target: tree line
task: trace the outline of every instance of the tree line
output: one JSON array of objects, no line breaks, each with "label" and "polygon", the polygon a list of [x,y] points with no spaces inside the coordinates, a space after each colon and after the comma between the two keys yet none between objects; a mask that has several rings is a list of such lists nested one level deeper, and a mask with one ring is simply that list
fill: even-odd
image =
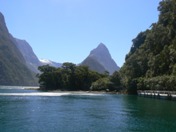
[{"label": "tree line", "polygon": [[76,66],[75,64],[71,63],[63,63],[62,67],[61,68],[57,68],[47,65],[38,67],[40,68],[37,69],[39,69],[41,73],[37,75],[39,79],[40,89],[45,90],[64,90],[75,91],[79,90],[88,91],[90,90],[95,91],[103,91],[101,90],[115,91],[119,90],[120,86],[120,84],[119,80],[114,79],[119,76],[118,72],[116,72],[111,76],[110,77],[108,72],[106,72],[103,74],[90,70],[89,69],[87,66]]}]

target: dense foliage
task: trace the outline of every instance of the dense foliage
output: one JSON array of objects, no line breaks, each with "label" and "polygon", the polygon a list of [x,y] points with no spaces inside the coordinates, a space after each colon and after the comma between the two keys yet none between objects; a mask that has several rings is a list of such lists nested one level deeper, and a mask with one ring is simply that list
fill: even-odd
[{"label": "dense foliage", "polygon": [[133,44],[129,53],[126,57],[126,61],[120,71],[121,76],[124,87],[126,87],[130,93],[136,93],[137,89],[141,89],[164,90],[176,90],[176,34],[176,0],[164,0],[160,2],[158,9],[160,13],[158,22],[151,25],[151,29],[149,29],[143,32],[139,33],[135,39],[132,40]]},{"label": "dense foliage", "polygon": [[[107,72],[106,72],[103,74],[101,74],[97,72],[89,70],[90,69],[86,66],[76,66],[75,64],[71,63],[64,63],[61,68],[57,68],[49,66],[50,65],[40,66],[39,69],[41,72],[42,73],[38,74],[40,86],[41,89],[46,90],[70,90],[72,91],[81,90],[85,91],[90,90],[99,91],[108,89],[111,90],[116,90],[119,88],[117,87],[116,87],[112,84],[117,84],[120,86],[118,78],[116,79],[118,80],[115,79],[117,75],[114,75],[113,79],[110,78],[113,78],[109,76]],[[95,84],[99,83],[98,84],[98,85]]]}]

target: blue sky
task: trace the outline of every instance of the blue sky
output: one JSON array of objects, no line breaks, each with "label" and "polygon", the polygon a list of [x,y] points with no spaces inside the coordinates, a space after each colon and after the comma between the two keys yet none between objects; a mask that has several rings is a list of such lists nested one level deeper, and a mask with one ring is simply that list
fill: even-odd
[{"label": "blue sky", "polygon": [[92,49],[96,48],[100,42],[104,43],[108,48],[113,58],[119,66],[122,66],[126,55],[129,51],[132,44],[132,39],[136,37],[139,32],[144,31],[149,28],[152,23],[157,22],[159,13],[157,9],[160,0],[0,0],[0,10],[4,15],[6,20],[6,24],[10,32],[13,36],[17,38],[26,40],[32,47],[34,51],[39,58],[43,58],[52,60],[58,62],[68,62],[79,63],[85,59],[88,55]]}]

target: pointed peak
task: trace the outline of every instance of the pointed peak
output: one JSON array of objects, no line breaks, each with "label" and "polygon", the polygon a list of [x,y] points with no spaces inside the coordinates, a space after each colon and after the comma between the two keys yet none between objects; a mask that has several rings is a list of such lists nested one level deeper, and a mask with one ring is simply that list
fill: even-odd
[{"label": "pointed peak", "polygon": [[107,47],[102,43],[100,43],[97,47],[90,52],[91,57],[92,55],[97,56],[103,56],[105,53],[106,55],[111,57],[111,56]]},{"label": "pointed peak", "polygon": [[95,49],[104,50],[108,51],[108,49],[105,44],[101,43],[97,46],[97,48]]},{"label": "pointed peak", "polygon": [[106,47],[105,44],[101,43],[100,43],[97,48],[100,47]]},{"label": "pointed peak", "polygon": [[[92,60],[96,62],[97,63],[103,67],[103,71],[104,69],[106,70],[111,74],[113,74],[113,72],[119,69],[119,68],[115,62],[112,58],[110,53],[108,49],[105,45],[106,44],[100,43],[97,48],[93,49],[90,53],[89,55],[82,64],[84,64],[90,66],[94,71],[96,68],[96,72],[97,71],[99,72],[101,68],[99,66],[98,71],[97,68],[97,64],[96,65],[93,61],[92,63]],[[86,61],[89,60],[88,62]]]}]

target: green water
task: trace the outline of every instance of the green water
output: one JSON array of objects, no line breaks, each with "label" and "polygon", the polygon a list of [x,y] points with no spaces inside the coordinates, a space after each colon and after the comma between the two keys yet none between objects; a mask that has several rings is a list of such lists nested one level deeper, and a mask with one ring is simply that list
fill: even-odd
[{"label": "green water", "polygon": [[67,92],[63,93],[41,92],[36,90],[26,90],[16,87],[8,87],[8,89],[0,87],[0,132],[129,132],[141,131],[148,132],[176,132],[176,102],[172,101],[160,100],[148,98],[139,97],[135,96],[119,95],[104,94],[76,93],[71,93]]}]

